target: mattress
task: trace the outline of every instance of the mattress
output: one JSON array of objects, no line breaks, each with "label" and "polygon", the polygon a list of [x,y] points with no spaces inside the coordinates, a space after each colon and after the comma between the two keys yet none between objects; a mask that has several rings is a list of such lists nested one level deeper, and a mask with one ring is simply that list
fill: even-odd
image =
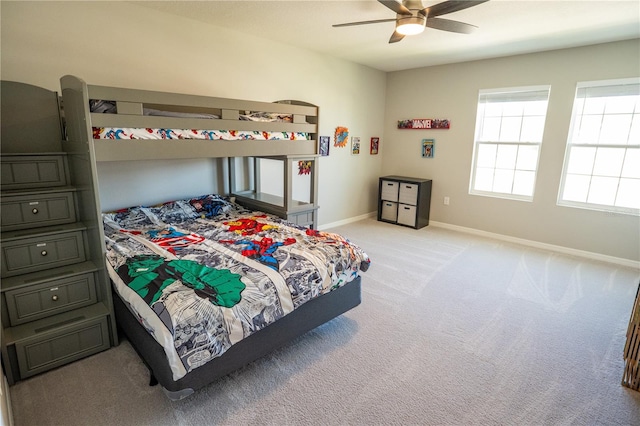
[{"label": "mattress", "polygon": [[225,353],[234,344],[284,317],[309,301],[343,286],[356,278],[370,266],[370,259],[361,248],[339,235],[298,227],[277,217],[247,210],[223,197],[208,195],[191,199],[174,201],[153,207],[138,206],[103,215],[106,241],[108,270],[117,293],[140,322],[163,348],[175,380]]},{"label": "mattress", "polygon": [[311,140],[310,134],[306,132],[251,131],[225,130],[176,129],[162,128],[163,129],[141,128],[96,127],[93,127],[93,139],[190,139],[213,140]]},{"label": "mattress", "polygon": [[[306,132],[254,131],[224,130],[181,129],[157,128],[92,127],[93,139],[194,139],[217,140],[308,140],[312,137]],[[244,121],[271,122],[279,122],[292,123],[293,117],[289,114],[284,114],[250,111],[239,114],[238,119]],[[158,116],[184,118],[209,119],[219,119],[220,115],[210,114],[159,110],[145,107],[142,115],[151,116]],[[115,101],[91,100],[90,101],[90,111],[94,113],[117,114],[117,106]]]}]

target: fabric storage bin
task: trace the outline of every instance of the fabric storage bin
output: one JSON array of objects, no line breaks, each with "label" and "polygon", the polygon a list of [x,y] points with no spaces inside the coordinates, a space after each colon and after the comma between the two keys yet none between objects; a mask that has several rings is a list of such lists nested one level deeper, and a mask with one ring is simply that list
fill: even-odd
[{"label": "fabric storage bin", "polygon": [[397,203],[388,201],[384,201],[382,204],[382,208],[381,219],[384,220],[396,222],[398,212],[397,207]]},{"label": "fabric storage bin", "polygon": [[414,205],[418,204],[417,203],[418,195],[418,184],[404,183],[405,182],[399,184],[399,197],[398,199],[399,203]]},{"label": "fabric storage bin", "polygon": [[381,193],[380,195],[382,200],[398,202],[398,182],[388,181],[382,181]]},{"label": "fabric storage bin", "polygon": [[400,224],[415,227],[416,221],[416,207],[411,205],[400,204],[398,207],[398,212],[397,223]]}]

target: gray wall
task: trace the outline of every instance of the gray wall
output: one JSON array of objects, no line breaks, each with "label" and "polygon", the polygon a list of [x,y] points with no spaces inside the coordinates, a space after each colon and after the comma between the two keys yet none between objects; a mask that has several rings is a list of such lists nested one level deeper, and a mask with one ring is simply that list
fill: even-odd
[{"label": "gray wall", "polygon": [[[320,107],[320,135],[333,135],[336,126],[348,126],[352,135],[361,137],[364,142],[383,133],[386,74],[360,65],[182,18],[173,16],[126,2],[15,2],[3,0],[1,4],[1,79],[23,82],[59,91],[59,78],[66,74],[73,74],[92,84],[266,101],[289,99],[307,101]],[[376,184],[381,171],[382,155],[372,156],[367,152],[352,157],[348,148],[339,149],[331,146],[330,156],[320,158],[319,221],[322,225],[368,214],[376,208]],[[100,187],[110,207],[121,206],[141,194],[140,181],[133,175],[127,176],[124,165],[111,163],[100,165]],[[170,179],[163,164],[139,164],[133,167],[144,171],[145,179],[153,181],[155,176],[170,185],[178,179]],[[184,186],[182,182],[155,194],[143,194],[154,201],[180,193]],[[205,190],[202,179],[193,179],[198,185],[188,192]],[[212,172],[208,165],[199,176],[211,176]],[[180,165],[182,172],[188,166],[184,163]],[[123,201],[113,200],[122,195]]]},{"label": "gray wall", "polygon": [[[636,216],[556,206],[573,101],[577,82],[640,76],[640,41],[632,40],[586,47],[388,73],[385,124],[386,149],[383,166],[383,173],[410,175],[433,179],[432,220],[463,227],[632,260],[640,261],[640,219]],[[551,84],[549,105],[533,203],[469,195],[469,186],[473,149],[478,89],[541,85]],[[446,118],[451,120],[451,130],[397,130],[397,120],[411,118]],[[421,158],[420,144],[422,138],[436,139],[435,159]],[[450,206],[443,205],[444,196],[450,197]]]}]

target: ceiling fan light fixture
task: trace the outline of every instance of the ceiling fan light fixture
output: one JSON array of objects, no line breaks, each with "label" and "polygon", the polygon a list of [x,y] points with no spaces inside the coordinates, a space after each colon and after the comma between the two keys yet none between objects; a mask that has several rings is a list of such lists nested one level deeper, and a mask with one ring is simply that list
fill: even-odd
[{"label": "ceiling fan light fixture", "polygon": [[424,31],[426,22],[426,17],[422,16],[412,16],[408,17],[402,17],[397,20],[396,30],[399,34],[406,35],[414,35],[422,33]]}]

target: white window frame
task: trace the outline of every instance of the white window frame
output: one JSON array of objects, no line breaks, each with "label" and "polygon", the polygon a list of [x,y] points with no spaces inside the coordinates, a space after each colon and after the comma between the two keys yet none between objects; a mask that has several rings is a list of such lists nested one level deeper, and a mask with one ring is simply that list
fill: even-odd
[{"label": "white window frame", "polygon": [[[534,196],[541,149],[544,136],[544,131],[548,109],[548,105],[551,87],[550,85],[531,86],[491,89],[483,89],[479,91],[475,132],[474,139],[474,147],[469,188],[469,194],[477,195],[531,202]],[[482,98],[495,97],[514,98],[513,102],[524,100],[528,97],[536,94],[540,96],[542,92],[546,92],[546,103],[543,115],[537,113],[534,117],[543,117],[539,140],[532,141],[522,140],[522,124],[520,128],[520,133],[517,140],[505,140],[499,136],[496,140],[482,140],[484,121],[486,117],[484,109],[487,102]],[[476,189],[476,176],[479,166],[478,160],[481,146],[489,146],[496,145],[496,157],[500,147],[516,146],[516,155],[513,165],[513,172],[522,171],[533,173],[532,183],[533,187],[530,195],[514,193],[513,182],[510,192],[494,190],[496,186],[494,181],[492,190],[486,190]],[[518,169],[518,159],[517,154],[521,148],[535,147],[537,150],[536,163],[527,169]],[[494,166],[494,178],[499,167]],[[520,117],[522,119],[526,116],[524,111]]]},{"label": "white window frame", "polygon": [[[624,143],[606,143],[600,142],[582,143],[574,140],[574,135],[579,131],[578,127],[583,114],[582,108],[584,104],[579,101],[582,91],[607,86],[619,87],[627,85],[640,85],[640,78],[628,78],[622,79],[581,82],[577,83],[571,120],[568,134],[562,174],[558,193],[557,204],[561,206],[603,211],[640,216],[640,209],[606,204],[598,204],[593,202],[569,200],[563,198],[571,160],[572,148],[596,148],[596,153],[598,149],[624,150],[624,157],[631,150],[640,153],[640,140],[636,140],[628,136],[628,140]],[[630,131],[634,123],[637,127],[640,122],[640,102],[637,102],[633,113],[635,119],[630,126]],[[595,161],[590,174],[586,173],[582,175],[592,181],[597,174],[593,169],[595,165]],[[618,183],[616,191],[620,188],[619,183],[623,173],[622,167],[617,177]],[[602,117],[614,115],[615,114],[603,112]],[[599,130],[602,131],[602,122]],[[639,163],[636,169],[640,169]]]}]

